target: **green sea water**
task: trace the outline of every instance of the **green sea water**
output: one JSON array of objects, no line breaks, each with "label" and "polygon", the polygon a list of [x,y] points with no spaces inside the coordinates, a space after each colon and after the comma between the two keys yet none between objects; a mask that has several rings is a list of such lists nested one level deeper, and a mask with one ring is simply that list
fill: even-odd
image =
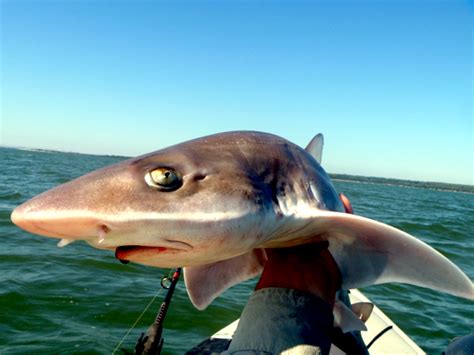
[{"label": "green sea water", "polygon": [[[56,248],[57,241],[32,235],[17,228],[10,223],[10,213],[14,207],[41,192],[85,173],[118,161],[124,158],[0,148],[0,354],[111,354],[124,338],[121,348],[132,350],[138,335],[145,330],[153,320],[164,293],[160,294],[129,336],[124,337],[138,317],[160,289],[160,279],[168,271],[132,264],[122,265],[108,252],[94,249],[83,243],[74,243],[64,248]],[[412,234],[433,246],[463,269],[470,278],[474,280],[474,195],[423,188],[412,188],[380,184],[334,181],[337,190],[346,194],[351,200],[356,213],[385,222]],[[409,285],[392,284],[368,287],[362,291],[427,352],[439,354],[453,337],[474,331],[474,302],[441,293]],[[229,289],[205,311],[196,311],[189,301],[182,280],[178,286],[166,321],[164,354],[181,354],[238,317],[253,287],[255,279]]]}]

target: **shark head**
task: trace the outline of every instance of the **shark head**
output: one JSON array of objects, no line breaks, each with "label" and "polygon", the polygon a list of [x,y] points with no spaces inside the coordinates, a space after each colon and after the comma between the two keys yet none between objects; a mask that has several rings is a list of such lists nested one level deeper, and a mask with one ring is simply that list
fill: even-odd
[{"label": "shark head", "polygon": [[376,221],[346,213],[350,206],[346,200],[341,201],[324,169],[320,166],[323,138],[319,134],[303,149],[284,139],[270,134],[255,132],[229,132],[196,139],[116,164],[83,176],[35,197],[15,209],[11,218],[16,225],[32,233],[60,239],[59,247],[80,239],[97,248],[114,250],[117,259],[159,267],[184,267],[186,285],[191,299],[197,308],[203,309],[226,288],[260,273],[266,258],[264,248],[279,248],[325,240],[341,272],[343,287],[350,288],[388,282],[402,282],[432,288],[470,299],[474,298],[472,282],[458,267],[428,245],[400,230]]},{"label": "shark head", "polygon": [[[83,240],[97,248],[115,250],[119,259],[161,267],[172,267],[196,265],[218,261],[242,254],[257,247],[274,236],[276,223],[282,214],[278,201],[284,193],[304,189],[300,184],[306,185],[300,166],[308,166],[317,172],[318,166],[311,157],[294,144],[273,135],[249,132],[236,132],[211,136],[181,144],[122,162],[88,174],[44,193],[17,207],[12,214],[12,221],[18,226],[31,233],[62,239],[61,246],[75,240]],[[319,196],[319,200],[329,205],[323,208],[339,208],[337,199]],[[329,189],[334,196],[331,185],[319,191],[315,183],[312,193],[319,194]],[[293,201],[302,201],[295,196]]]}]

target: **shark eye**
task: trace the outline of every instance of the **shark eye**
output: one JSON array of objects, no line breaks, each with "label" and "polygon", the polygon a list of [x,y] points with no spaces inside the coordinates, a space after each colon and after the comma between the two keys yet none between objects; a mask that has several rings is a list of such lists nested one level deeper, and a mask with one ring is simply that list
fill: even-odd
[{"label": "shark eye", "polygon": [[168,168],[158,168],[148,172],[145,176],[145,180],[148,185],[155,188],[159,188],[165,190],[173,190],[179,188],[182,184],[182,179],[181,174],[172,169]]}]

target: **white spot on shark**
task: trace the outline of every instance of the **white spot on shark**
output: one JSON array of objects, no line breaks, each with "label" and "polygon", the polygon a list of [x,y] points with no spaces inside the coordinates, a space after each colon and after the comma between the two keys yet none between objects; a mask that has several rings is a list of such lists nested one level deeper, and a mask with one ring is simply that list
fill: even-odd
[{"label": "white spot on shark", "polygon": [[66,246],[74,242],[75,240],[70,239],[66,239],[64,238],[60,240],[57,244],[57,246],[61,248]]}]

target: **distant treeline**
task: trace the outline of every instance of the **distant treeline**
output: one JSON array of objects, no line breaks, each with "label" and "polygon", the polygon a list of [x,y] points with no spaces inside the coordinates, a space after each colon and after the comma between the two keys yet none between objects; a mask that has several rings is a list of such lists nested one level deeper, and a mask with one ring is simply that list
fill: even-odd
[{"label": "distant treeline", "polygon": [[366,183],[385,184],[410,187],[421,188],[426,188],[430,189],[452,191],[459,192],[474,193],[474,185],[465,185],[444,183],[434,182],[429,182],[417,181],[394,179],[390,178],[374,177],[357,176],[353,175],[341,174],[329,174],[332,179],[339,180],[343,180]]}]

